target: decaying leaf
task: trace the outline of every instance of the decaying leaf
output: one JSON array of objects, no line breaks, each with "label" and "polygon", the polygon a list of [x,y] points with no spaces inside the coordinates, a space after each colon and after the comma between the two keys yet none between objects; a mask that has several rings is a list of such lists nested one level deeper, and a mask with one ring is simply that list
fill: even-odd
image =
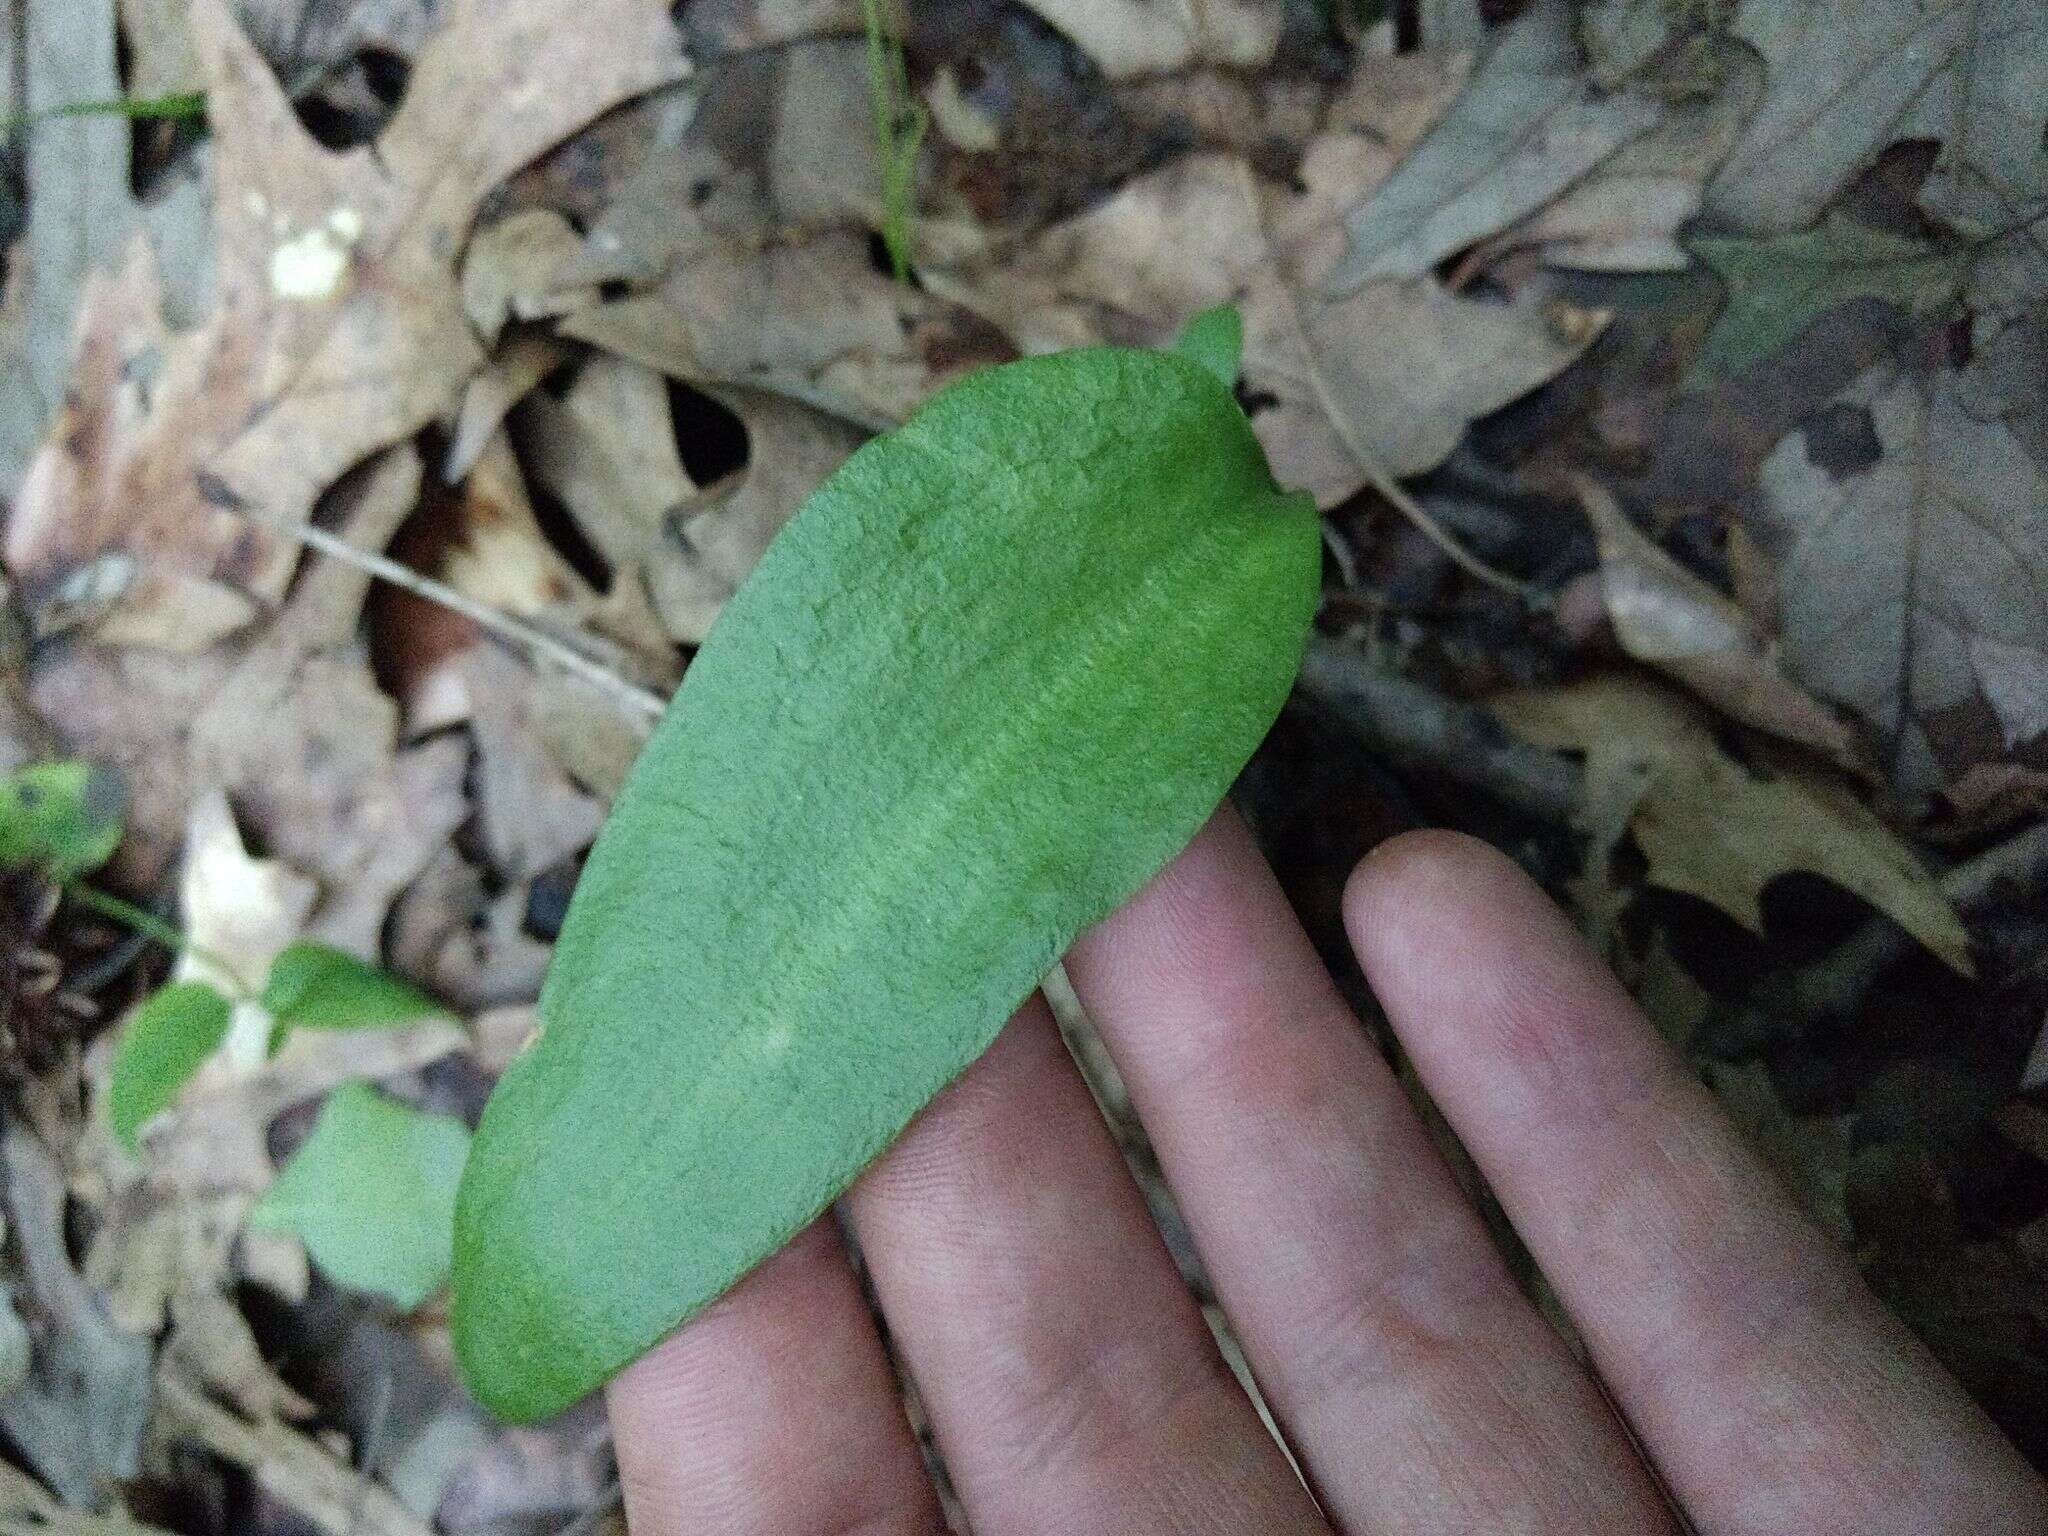
[{"label": "decaying leaf", "polygon": [[1560,0],[1542,0],[1496,37],[1457,101],[1424,141],[1345,218],[1351,245],[1327,277],[1331,290],[1344,293],[1374,279],[1417,279],[1447,257],[1536,212],[1660,122],[1662,106],[1654,97],[1626,92],[1602,93],[1583,68],[1567,5]]},{"label": "decaying leaf", "polygon": [[1647,861],[1649,883],[1703,898],[1753,930],[1763,931],[1760,897],[1770,881],[1795,869],[1821,875],[1880,909],[1960,974],[1973,974],[1968,934],[1932,876],[1888,828],[1839,783],[1797,761],[1760,755],[1752,764],[1739,763],[1718,743],[1708,719],[1677,694],[1643,677],[1614,676],[1565,687],[1506,694],[1491,702],[1496,713],[1513,732],[1539,745],[1584,753],[1588,805],[1628,804],[1628,827]]},{"label": "decaying leaf", "polygon": [[1946,139],[1944,179],[1951,194],[1937,192],[1935,212],[1985,208],[1985,178],[2006,181],[2017,154],[2040,156],[2040,82],[2048,31],[2033,0],[1742,0],[1733,29],[1763,56],[1770,88],[1756,116],[1708,191],[1704,211],[1719,227],[1759,234],[1792,232],[1812,225],[1851,177],[1896,138]]},{"label": "decaying leaf", "polygon": [[2032,458],[2007,422],[1974,415],[1964,402],[1965,375],[1945,371],[1919,378],[1882,365],[1866,373],[1834,405],[1869,446],[1847,465],[1816,461],[1813,425],[1784,439],[1763,465],[1757,537],[1776,558],[1778,602],[1786,658],[1794,677],[1818,694],[1850,708],[1896,749],[1894,776],[1909,793],[1926,794],[1969,761],[1953,762],[1955,723],[1972,705],[1992,711],[2007,750],[2048,732],[2048,470]]},{"label": "decaying leaf", "polygon": [[1246,69],[1257,69],[1271,61],[1281,34],[1283,5],[1274,0],[1105,0],[1025,0],[1029,7],[1067,36],[1112,79],[1176,71],[1200,60]]},{"label": "decaying leaf", "polygon": [[470,243],[463,262],[460,280],[464,310],[477,335],[488,346],[495,344],[509,321],[545,319],[578,308],[596,300],[596,286],[573,283],[564,288],[556,279],[582,253],[583,240],[563,216],[549,209],[533,208],[514,213],[478,233]]},{"label": "decaying leaf", "polygon": [[1785,676],[1769,641],[1736,603],[1682,566],[1636,527],[1609,491],[1582,476],[1574,484],[1600,544],[1602,594],[1618,640],[1632,657],[1662,672],[1741,723],[1810,747],[1841,767],[1861,768],[1865,758],[1851,727]]},{"label": "decaying leaf", "polygon": [[70,1505],[96,1509],[139,1470],[140,1443],[150,1405],[149,1342],[122,1331],[108,1318],[100,1300],[73,1267],[65,1236],[63,1173],[45,1147],[17,1123],[0,1138],[0,1171],[5,1171],[7,1232],[21,1262],[14,1295],[31,1309],[32,1361],[29,1379],[0,1400],[0,1426],[42,1478]]},{"label": "decaying leaf", "polygon": [[[189,254],[206,236],[204,211],[183,179],[169,179],[154,206],[138,205],[130,189],[130,126],[118,117],[103,115],[44,115],[63,107],[122,95],[113,0],[23,0],[9,26],[9,46],[17,25],[22,46],[8,98],[27,118],[17,131],[24,142],[22,172],[32,189],[27,234],[9,255],[6,302],[0,309],[0,495],[14,495],[39,442],[63,403],[75,343],[77,314],[92,277],[113,274],[133,233],[144,228],[172,274],[173,308],[206,280],[203,271],[189,271]],[[0,46],[0,62],[16,63],[13,47]]]},{"label": "decaying leaf", "polygon": [[1753,1062],[1740,1065],[1710,1064],[1705,1078],[1722,1107],[1815,1223],[1844,1246],[1851,1244],[1855,1235],[1847,1204],[1847,1182],[1853,1151],[1849,1116],[1796,1116],[1786,1108],[1765,1066]]},{"label": "decaying leaf", "polygon": [[1838,215],[1814,230],[1757,239],[1697,239],[1690,247],[1728,286],[1726,307],[1693,361],[1691,383],[1732,376],[1791,343],[1815,318],[1833,307],[1862,296],[1879,298],[1913,312],[1930,312],[1958,298],[1969,263],[1965,251],[1889,234]]},{"label": "decaying leaf", "polygon": [[1695,67],[1713,82],[1709,93],[1664,102],[1661,120],[1650,130],[1621,147],[1563,194],[1499,237],[1501,247],[1537,246],[1547,264],[1591,270],[1628,271],[1681,270],[1687,265],[1687,252],[1676,236],[1700,209],[1705,186],[1751,118],[1763,90],[1763,71],[1749,51],[1724,42],[1698,59]]},{"label": "decaying leaf", "polygon": [[[7,558],[37,592],[116,551],[137,563],[136,579],[98,629],[102,637],[196,649],[248,621],[254,603],[276,601],[296,561],[296,544],[272,529],[304,521],[317,497],[353,465],[447,411],[483,359],[462,310],[455,261],[484,196],[506,177],[602,110],[685,72],[676,32],[655,0],[594,0],[575,29],[559,30],[552,0],[457,3],[420,57],[406,101],[373,151],[329,153],[302,129],[276,80],[218,0],[196,0],[193,13],[215,135],[221,303],[212,320],[190,336],[121,347],[119,377],[150,383],[82,394],[36,460],[8,528]],[[244,600],[193,605],[192,582]],[[88,316],[88,346],[105,323]]]}]

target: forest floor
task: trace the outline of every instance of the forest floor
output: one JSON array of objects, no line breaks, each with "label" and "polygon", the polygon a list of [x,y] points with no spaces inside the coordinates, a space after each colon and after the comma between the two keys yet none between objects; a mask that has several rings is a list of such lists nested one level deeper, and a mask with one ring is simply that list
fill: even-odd
[{"label": "forest floor", "polygon": [[[1351,863],[1395,830],[1451,824],[1505,847],[1556,894],[1821,1225],[2039,1465],[2048,1457],[2048,14],[2029,0],[1617,0],[1353,5],[1347,0],[911,0],[876,36],[852,0],[8,0],[0,45],[7,128],[0,192],[0,558],[0,774],[0,879],[1,1140],[0,1533],[320,1532],[327,1536],[556,1536],[619,1520],[607,1430],[594,1404],[530,1429],[494,1424],[453,1376],[444,1291],[453,1182],[483,1096],[522,1040],[576,870],[659,705],[770,537],[853,448],[965,372],[1024,354],[1101,342],[1164,346],[1200,311],[1233,304],[1245,328],[1239,396],[1279,477],[1324,509],[1325,601],[1298,690],[1236,792],[1310,931],[1376,1029],[1335,911]],[[1199,1265],[1087,1028],[1068,1008],[1074,1041],[1198,1291]],[[305,1030],[284,981],[317,963],[353,1030]],[[56,863],[23,851],[53,805],[69,814]],[[122,1037],[169,1042],[139,1067]]]}]

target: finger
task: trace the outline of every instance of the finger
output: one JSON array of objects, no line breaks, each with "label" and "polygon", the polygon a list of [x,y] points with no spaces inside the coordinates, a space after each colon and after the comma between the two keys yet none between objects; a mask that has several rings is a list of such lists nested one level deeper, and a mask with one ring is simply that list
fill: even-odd
[{"label": "finger", "polygon": [[849,1206],[890,1328],[922,1392],[956,1489],[979,1536],[1013,1532],[1152,1534],[1326,1533],[1327,1528],[1220,1357],[1040,999],[1025,1005],[984,1058],[935,1101],[855,1188]]},{"label": "finger", "polygon": [[1068,972],[1116,1060],[1259,1382],[1329,1512],[1347,1529],[1416,1532],[1667,1530],[1660,1500],[1597,1390],[1521,1295],[1379,1054],[1341,1001],[1241,822],[1227,810],[1122,912],[1083,938],[1068,957]]},{"label": "finger", "polygon": [[1898,1323],[1874,1301],[1843,1257],[1797,1212],[1678,1058],[1653,1034],[1611,975],[1582,946],[1561,913],[1501,854],[1455,834],[1411,834],[1365,861],[1347,893],[1347,923],[1368,975],[1428,1088],[1479,1163],[1583,1334],[1613,1390],[1689,1513],[1712,1531],[1977,1532],[2044,1528],[2043,1492],[2012,1449]]},{"label": "finger", "polygon": [[607,1395],[628,1522],[635,1536],[725,1536],[862,1531],[877,1536],[925,1536],[945,1529],[877,1333],[832,1220],[827,1215],[610,1384]]}]

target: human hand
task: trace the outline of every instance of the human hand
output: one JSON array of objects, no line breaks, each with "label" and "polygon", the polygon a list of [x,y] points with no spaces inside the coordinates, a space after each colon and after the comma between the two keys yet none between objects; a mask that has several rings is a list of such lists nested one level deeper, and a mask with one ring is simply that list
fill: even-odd
[{"label": "human hand", "polygon": [[[2048,1532],[2048,1489],[1799,1213],[1552,905],[1503,857],[1468,839],[1436,833],[1400,837],[1360,865],[1344,903],[1353,946],[1422,1080],[1483,1171],[1589,1347],[1584,1365],[1521,1294],[1382,1058],[1339,999],[1242,826],[1227,810],[1140,896],[1076,945],[1067,968],[1124,1075],[1218,1293],[1315,1498],[1302,1486],[1224,1364],[1040,999],[859,1180],[846,1201],[893,1334],[920,1386],[952,1476],[977,1533],[1649,1533],[1679,1529],[1670,1500],[1704,1533]],[[936,1532],[944,1528],[871,1319],[832,1222],[824,1219],[613,1383],[608,1397],[634,1536]]]}]

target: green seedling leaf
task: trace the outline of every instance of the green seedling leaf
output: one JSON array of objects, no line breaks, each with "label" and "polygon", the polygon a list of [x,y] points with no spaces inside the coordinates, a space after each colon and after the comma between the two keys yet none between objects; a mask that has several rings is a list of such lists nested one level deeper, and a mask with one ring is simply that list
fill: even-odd
[{"label": "green seedling leaf", "polygon": [[1728,289],[1726,305],[1687,374],[1686,388],[1700,388],[1736,374],[1790,345],[1813,319],[1858,297],[1873,297],[1918,313],[1953,302],[1967,267],[1967,252],[1893,235],[1838,216],[1812,231],[1760,239],[1701,239],[1691,242],[1690,251],[1719,275]]},{"label": "green seedling leaf", "polygon": [[349,1083],[331,1093],[313,1130],[251,1214],[251,1225],[293,1233],[304,1241],[313,1260],[331,1280],[354,1289],[384,1295],[408,1310],[441,1288],[450,1270],[456,1192],[470,1144],[470,1133],[458,1118],[420,1111],[360,1083]]},{"label": "green seedling leaf", "polygon": [[230,1024],[231,1004],[223,994],[203,982],[169,984],[148,998],[127,1022],[117,1046],[109,1077],[108,1104],[110,1123],[118,1140],[131,1151],[136,1150],[140,1128],[169,1105],[203,1062],[219,1048]]},{"label": "green seedling leaf", "polygon": [[58,882],[67,882],[100,867],[111,857],[121,840],[127,811],[127,793],[119,775],[87,762],[74,760],[33,764],[0,779],[0,867],[36,867]]},{"label": "green seedling leaf", "polygon": [[1211,372],[1172,354],[1102,348],[1032,359],[980,372],[936,396],[901,429],[862,448],[803,507],[723,614],[621,795],[576,890],[541,1002],[539,1038],[506,1072],[484,1114],[458,1211],[453,1335],[471,1390],[506,1418],[543,1417],[583,1395],[717,1295],[812,1220],[980,1052],[1080,931],[1110,913],[1187,843],[1263,736],[1288,693],[1316,602],[1321,557],[1312,502],[1277,490],[1243,412]]},{"label": "green seedling leaf", "polygon": [[1191,318],[1173,344],[1174,351],[1203,367],[1216,376],[1227,389],[1234,389],[1238,381],[1243,341],[1243,324],[1241,314],[1234,305],[1225,304],[1202,311]]},{"label": "green seedling leaf", "polygon": [[293,1028],[346,1029],[397,1025],[446,1011],[432,999],[386,971],[329,945],[301,940],[286,947],[273,961],[261,1000],[273,1019],[271,1044],[273,1051]]}]

